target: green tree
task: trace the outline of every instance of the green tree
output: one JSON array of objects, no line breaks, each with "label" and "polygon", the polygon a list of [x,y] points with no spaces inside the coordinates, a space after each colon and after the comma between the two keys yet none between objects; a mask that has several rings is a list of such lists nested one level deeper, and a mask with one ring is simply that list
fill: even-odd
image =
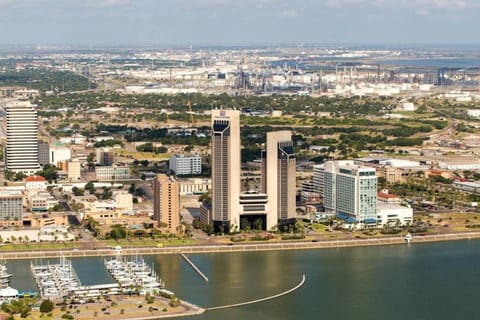
[{"label": "green tree", "polygon": [[48,313],[54,310],[54,305],[52,301],[48,299],[45,300],[43,300],[40,305],[40,312],[44,313]]}]

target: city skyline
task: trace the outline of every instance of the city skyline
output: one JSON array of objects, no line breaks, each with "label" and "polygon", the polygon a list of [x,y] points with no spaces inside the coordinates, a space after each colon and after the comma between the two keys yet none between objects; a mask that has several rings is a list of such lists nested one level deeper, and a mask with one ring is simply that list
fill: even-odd
[{"label": "city skyline", "polygon": [[480,12],[480,5],[472,0],[419,0],[415,1],[367,0],[335,0],[321,1],[303,0],[294,2],[283,0],[249,0],[238,2],[227,0],[195,0],[191,1],[177,0],[158,1],[146,0],[133,1],[129,0],[73,1],[44,0],[40,1],[24,0],[20,1],[2,0],[0,4],[0,45],[33,44],[58,45],[64,44],[93,46],[98,45],[132,45],[155,44],[188,45],[210,44],[215,45],[249,44],[318,43],[395,44],[422,44],[479,45],[473,33],[480,25],[476,18]]}]

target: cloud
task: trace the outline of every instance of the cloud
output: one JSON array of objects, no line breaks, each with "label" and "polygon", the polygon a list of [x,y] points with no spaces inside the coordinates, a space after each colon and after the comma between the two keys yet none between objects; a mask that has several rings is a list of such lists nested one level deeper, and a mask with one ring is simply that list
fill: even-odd
[{"label": "cloud", "polygon": [[280,12],[280,17],[289,18],[295,18],[299,16],[299,12],[294,9],[287,9]]},{"label": "cloud", "polygon": [[473,0],[328,0],[326,3],[328,7],[337,8],[343,8],[347,9],[352,6],[368,6],[382,8],[390,8],[395,7],[412,8],[417,10],[430,9],[465,9],[476,6],[476,2]]}]

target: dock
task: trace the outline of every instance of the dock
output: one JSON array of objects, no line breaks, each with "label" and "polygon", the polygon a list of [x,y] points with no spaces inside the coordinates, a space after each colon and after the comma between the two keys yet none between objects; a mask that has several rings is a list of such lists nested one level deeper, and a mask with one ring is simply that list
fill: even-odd
[{"label": "dock", "polygon": [[208,277],[205,276],[202,272],[184,253],[180,253],[180,254],[189,265],[206,281],[204,282],[209,282]]},{"label": "dock", "polygon": [[153,267],[148,265],[143,258],[136,257],[130,260],[117,256],[116,258],[104,259],[104,264],[109,273],[112,275],[117,284],[119,289],[124,293],[132,293],[133,288],[139,291],[140,294],[152,293],[157,292],[164,288],[164,283],[156,274]]},{"label": "dock", "polygon": [[73,268],[70,260],[62,257],[58,264],[37,265],[31,264],[31,269],[41,296],[45,298],[55,301],[61,300],[66,297],[70,296],[73,292],[81,287],[80,281]]}]

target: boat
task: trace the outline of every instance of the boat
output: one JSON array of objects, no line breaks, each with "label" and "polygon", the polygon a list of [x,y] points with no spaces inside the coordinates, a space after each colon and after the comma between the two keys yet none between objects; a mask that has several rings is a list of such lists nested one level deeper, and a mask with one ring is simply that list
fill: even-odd
[{"label": "boat", "polygon": [[406,243],[410,243],[412,240],[412,235],[409,233],[407,233],[404,239],[406,242]]},{"label": "boat", "polygon": [[5,288],[9,287],[11,276],[12,278],[12,274],[8,273],[7,268],[3,262],[1,263],[0,264],[0,288]]}]

